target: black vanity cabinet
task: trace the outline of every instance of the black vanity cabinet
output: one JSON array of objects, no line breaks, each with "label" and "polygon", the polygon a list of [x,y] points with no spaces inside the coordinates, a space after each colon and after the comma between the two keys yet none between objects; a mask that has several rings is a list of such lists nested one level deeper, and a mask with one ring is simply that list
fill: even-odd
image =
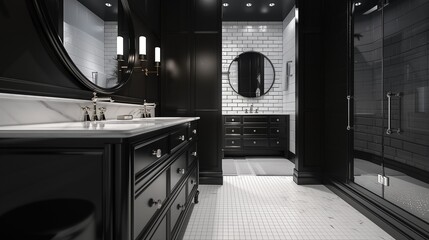
[{"label": "black vanity cabinet", "polygon": [[[197,144],[198,136],[197,121],[192,121],[127,138],[6,138],[0,139],[0,221],[7,218],[7,212],[32,203],[50,200],[75,199],[85,200],[94,206],[93,216],[94,240],[120,240],[152,239],[160,240],[181,239],[192,211],[194,203],[198,201],[198,159]],[[59,212],[74,207],[70,206],[59,206]],[[41,221],[50,217],[40,216]],[[81,211],[77,208],[69,211]],[[0,225],[0,236],[3,229]],[[26,231],[25,225],[21,227]]]},{"label": "black vanity cabinet", "polygon": [[272,156],[276,155],[288,157],[289,155],[289,115],[223,115],[223,134],[224,138],[223,145],[223,150],[224,156]]}]

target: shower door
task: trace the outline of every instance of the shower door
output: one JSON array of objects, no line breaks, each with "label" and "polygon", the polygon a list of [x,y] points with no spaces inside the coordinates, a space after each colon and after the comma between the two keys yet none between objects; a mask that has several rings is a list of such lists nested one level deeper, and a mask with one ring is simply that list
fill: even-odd
[{"label": "shower door", "polygon": [[429,0],[387,0],[382,1],[356,1],[354,8],[354,89],[350,99],[353,104],[354,125],[352,129],[354,134],[353,168],[354,172],[352,179],[355,183],[374,193],[408,213],[415,216],[424,222],[429,223],[429,36]]}]

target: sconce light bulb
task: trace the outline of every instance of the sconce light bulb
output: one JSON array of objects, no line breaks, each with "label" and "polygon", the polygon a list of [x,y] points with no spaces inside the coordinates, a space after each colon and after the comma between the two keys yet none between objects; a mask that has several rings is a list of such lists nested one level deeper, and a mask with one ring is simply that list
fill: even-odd
[{"label": "sconce light bulb", "polygon": [[142,55],[146,55],[146,37],[144,36],[140,36],[139,39],[139,54]]},{"label": "sconce light bulb", "polygon": [[161,58],[160,48],[159,47],[155,47],[155,62],[159,63]]},{"label": "sconce light bulb", "polygon": [[117,36],[117,55],[123,55],[123,51],[124,47],[123,42],[123,37],[121,36]]}]

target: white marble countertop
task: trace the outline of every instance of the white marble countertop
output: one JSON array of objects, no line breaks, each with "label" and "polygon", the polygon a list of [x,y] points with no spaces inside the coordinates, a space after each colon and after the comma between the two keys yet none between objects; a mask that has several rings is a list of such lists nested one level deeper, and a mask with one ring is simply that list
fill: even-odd
[{"label": "white marble countertop", "polygon": [[154,117],[156,118],[151,118],[127,120],[111,120],[95,122],[72,122],[58,123],[36,124],[26,125],[4,126],[0,126],[0,138],[127,138],[147,133],[180,124],[193,121],[200,119],[199,117]]},{"label": "white marble countertop", "polygon": [[229,113],[223,114],[221,115],[230,116],[248,116],[246,115],[252,116],[256,116],[260,115],[262,116],[266,115],[264,116],[271,115],[290,115],[293,113],[246,113],[242,112],[244,113]]}]

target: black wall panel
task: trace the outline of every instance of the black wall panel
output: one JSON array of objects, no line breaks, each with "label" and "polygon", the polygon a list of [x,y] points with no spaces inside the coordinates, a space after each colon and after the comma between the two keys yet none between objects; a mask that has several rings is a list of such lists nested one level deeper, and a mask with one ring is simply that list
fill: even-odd
[{"label": "black wall panel", "polygon": [[162,28],[162,44],[164,52],[162,65],[165,66],[161,89],[162,101],[162,116],[197,116],[201,118],[199,122],[200,135],[198,145],[198,150],[200,162],[200,181],[204,184],[222,184],[221,147],[221,15],[221,0],[205,0],[183,1],[164,0],[162,4],[163,14],[161,24]]},{"label": "black wall panel", "polygon": [[221,51],[220,46],[221,38],[220,34],[196,34],[195,37],[195,85],[196,89],[195,94],[195,109],[214,109],[221,110],[221,109],[217,100],[221,91],[219,81],[220,78],[218,68],[220,61],[218,56]]},{"label": "black wall panel", "polygon": [[296,99],[297,114],[296,118],[297,126],[296,130],[297,150],[297,157],[295,162],[294,181],[300,184],[311,184],[320,183],[322,178],[323,155],[321,146],[323,139],[323,131],[321,127],[323,126],[323,101],[324,93],[321,89],[324,83],[322,67],[322,25],[321,12],[322,0],[298,0],[295,5],[298,9],[298,25],[296,29],[297,43],[296,90],[297,88]]}]

